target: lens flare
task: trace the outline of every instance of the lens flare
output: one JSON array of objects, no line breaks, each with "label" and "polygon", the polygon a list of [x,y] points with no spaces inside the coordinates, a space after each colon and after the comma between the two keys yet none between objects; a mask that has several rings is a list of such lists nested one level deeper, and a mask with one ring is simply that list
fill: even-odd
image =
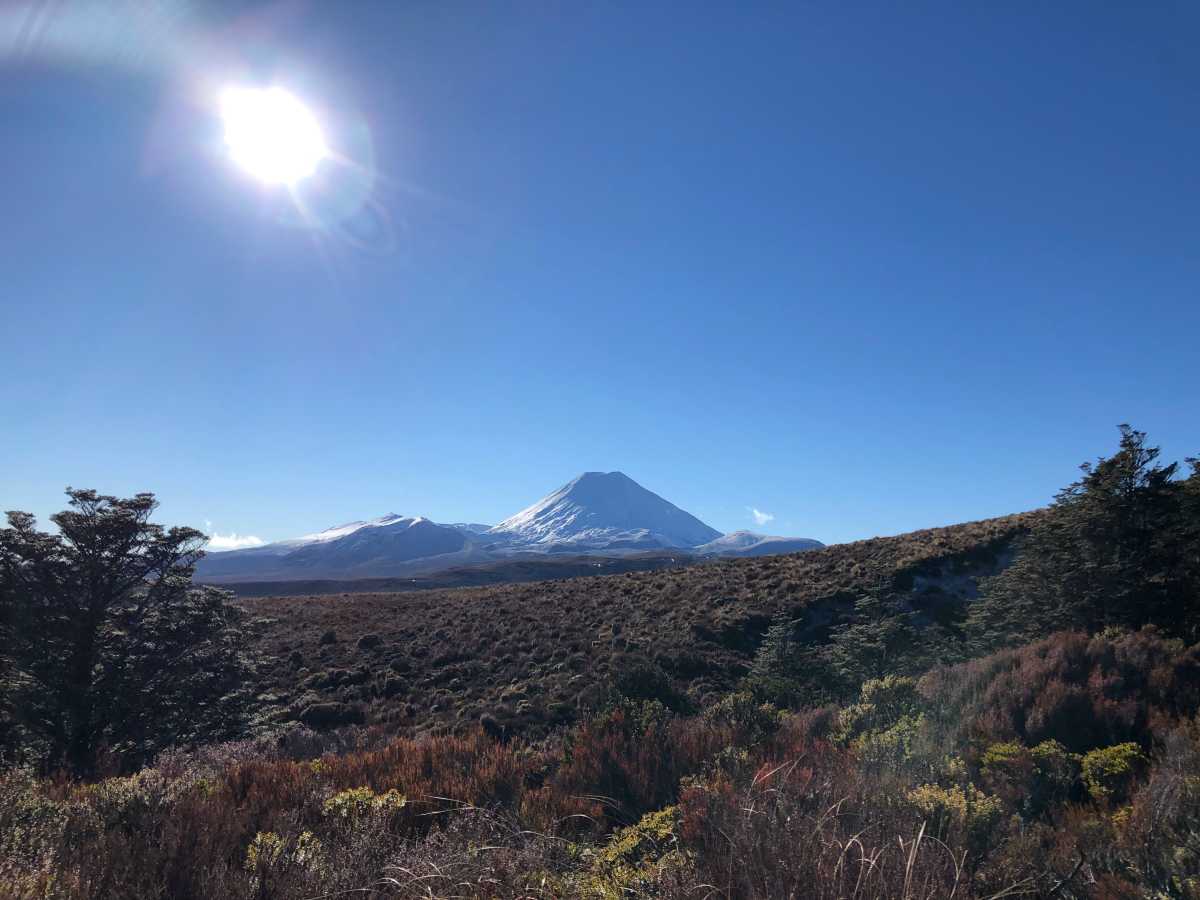
[{"label": "lens flare", "polygon": [[312,112],[291,93],[277,86],[266,88],[229,87],[221,93],[220,104],[225,143],[233,160],[248,173],[265,183],[292,185],[313,174],[329,153],[321,128]]}]

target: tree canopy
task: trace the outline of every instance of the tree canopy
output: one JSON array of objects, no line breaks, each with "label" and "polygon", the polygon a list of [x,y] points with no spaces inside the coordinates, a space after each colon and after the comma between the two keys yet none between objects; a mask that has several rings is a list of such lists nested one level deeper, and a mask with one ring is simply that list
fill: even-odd
[{"label": "tree canopy", "polygon": [[1160,448],[1147,445],[1145,433],[1122,424],[1119,449],[1113,456],[1081,465],[1082,477],[1059,492],[1047,513],[1020,544],[1016,561],[1003,572],[983,584],[982,598],[969,613],[973,637],[985,648],[1039,637],[1061,629],[1137,628],[1150,623],[1191,642],[1200,638],[1200,460],[1187,458],[1191,476],[1180,479],[1179,463],[1159,464]]},{"label": "tree canopy", "polygon": [[253,661],[248,651],[245,613],[230,604],[227,592],[192,584],[193,567],[203,554],[204,534],[187,526],[167,529],[149,520],[158,503],[150,492],[123,499],[89,490],[67,489],[70,508],[51,517],[58,533],[39,532],[32,514],[8,512],[8,527],[0,530],[0,750],[13,757],[86,775],[94,773],[103,754],[114,754],[120,768],[135,767],[166,746],[202,740],[219,740],[238,735],[251,703]]}]

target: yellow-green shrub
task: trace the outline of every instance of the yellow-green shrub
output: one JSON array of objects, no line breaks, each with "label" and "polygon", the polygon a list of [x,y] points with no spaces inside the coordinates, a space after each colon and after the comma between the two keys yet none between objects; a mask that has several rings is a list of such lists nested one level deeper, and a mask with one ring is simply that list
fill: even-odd
[{"label": "yellow-green shrub", "polygon": [[943,787],[933,784],[921,785],[908,793],[908,799],[928,821],[934,834],[944,835],[953,830],[961,830],[976,849],[980,849],[984,846],[1003,815],[1004,809],[1000,798],[986,794],[969,782],[964,786]]},{"label": "yellow-green shrub", "polygon": [[617,831],[605,847],[596,856],[591,869],[592,878],[588,881],[586,892],[595,896],[616,898],[628,896],[651,886],[667,867],[680,862],[677,833],[680,816],[677,807],[673,806],[644,815],[636,824]]},{"label": "yellow-green shrub", "polygon": [[327,799],[322,806],[324,816],[353,823],[378,812],[389,813],[404,808],[407,803],[406,797],[400,792],[394,789],[378,795],[366,786],[342,791]]},{"label": "yellow-green shrub", "polygon": [[1089,792],[1094,799],[1118,802],[1126,797],[1133,782],[1148,761],[1136,743],[1128,742],[1093,750],[1084,755],[1082,761],[1082,775]]}]

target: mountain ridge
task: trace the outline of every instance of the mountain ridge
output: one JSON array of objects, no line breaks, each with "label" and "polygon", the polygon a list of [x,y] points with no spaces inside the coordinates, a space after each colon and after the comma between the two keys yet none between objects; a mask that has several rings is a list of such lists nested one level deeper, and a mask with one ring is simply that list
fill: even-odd
[{"label": "mountain ridge", "polygon": [[771,537],[740,531],[728,537],[618,471],[585,472],[494,526],[471,523],[441,524],[423,516],[405,516],[393,512],[373,519],[356,520],[298,537],[256,547],[209,553],[196,567],[197,579],[218,583],[368,579],[423,576],[451,569],[525,558],[590,555],[616,558],[640,553],[677,550],[691,557],[744,556],[812,549],[824,545],[808,539]]}]

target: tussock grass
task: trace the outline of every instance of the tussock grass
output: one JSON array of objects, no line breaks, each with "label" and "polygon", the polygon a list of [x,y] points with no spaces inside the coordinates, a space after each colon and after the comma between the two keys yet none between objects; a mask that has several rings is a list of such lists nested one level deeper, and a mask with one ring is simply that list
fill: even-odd
[{"label": "tussock grass", "polygon": [[1037,513],[1028,513],[781,556],[719,561],[663,571],[404,594],[354,594],[245,599],[243,605],[268,621],[260,646],[268,661],[262,687],[277,722],[305,718],[333,723],[362,720],[402,735],[473,730],[484,716],[506,734],[544,734],[574,720],[598,703],[598,686],[639,661],[648,661],[667,673],[696,707],[704,707],[732,689],[746,672],[769,624],[780,613],[799,615],[811,604],[868,590],[906,597],[918,575],[988,572],[1013,536],[1023,533]]}]

